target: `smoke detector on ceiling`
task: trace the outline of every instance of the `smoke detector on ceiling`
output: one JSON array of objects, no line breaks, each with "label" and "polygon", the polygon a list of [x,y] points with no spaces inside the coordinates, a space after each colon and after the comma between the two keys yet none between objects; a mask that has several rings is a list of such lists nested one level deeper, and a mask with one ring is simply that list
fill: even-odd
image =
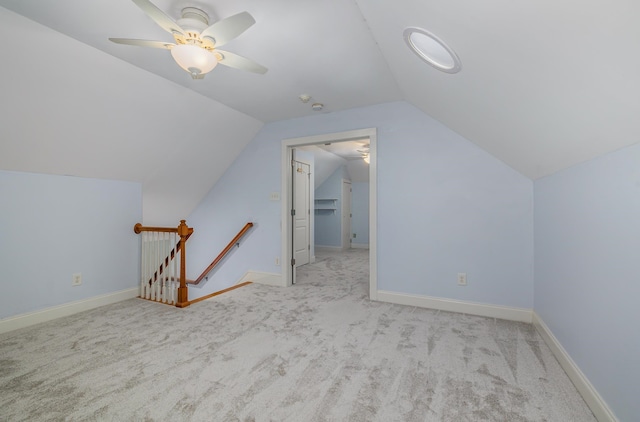
[{"label": "smoke detector on ceiling", "polygon": [[323,104],[319,103],[316,103],[312,104],[312,109],[315,111],[321,111],[323,108]]}]

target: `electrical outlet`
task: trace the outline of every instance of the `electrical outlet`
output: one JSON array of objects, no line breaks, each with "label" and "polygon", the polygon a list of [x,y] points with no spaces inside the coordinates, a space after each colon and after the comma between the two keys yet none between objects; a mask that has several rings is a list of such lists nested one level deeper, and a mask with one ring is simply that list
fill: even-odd
[{"label": "electrical outlet", "polygon": [[280,199],[280,193],[278,192],[271,192],[270,195],[270,200],[273,201],[279,201]]},{"label": "electrical outlet", "polygon": [[462,286],[466,286],[467,284],[467,277],[466,273],[458,273],[457,281],[458,285]]},{"label": "electrical outlet", "polygon": [[80,273],[74,273],[72,276],[72,286],[78,286],[82,285],[82,274]]},{"label": "electrical outlet", "polygon": [[280,266],[280,260],[279,256],[276,256],[275,259],[275,264],[276,266]]}]

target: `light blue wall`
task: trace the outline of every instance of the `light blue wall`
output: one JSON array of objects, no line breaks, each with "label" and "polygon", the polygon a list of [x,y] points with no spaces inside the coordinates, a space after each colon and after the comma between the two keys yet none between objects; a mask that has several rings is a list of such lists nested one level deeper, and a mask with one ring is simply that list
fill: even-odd
[{"label": "light blue wall", "polygon": [[[258,226],[227,263],[217,271],[210,283],[193,296],[217,290],[233,283],[249,269],[268,272],[281,272],[281,267],[274,265],[274,257],[281,254],[280,203],[269,201],[269,192],[280,190],[281,142],[285,139],[373,127],[378,128],[378,285],[381,290],[434,296],[526,308],[533,307],[533,185],[531,181],[406,102],[396,102],[266,124],[192,214],[188,222],[196,229],[187,249],[190,276],[197,275],[246,221],[255,220]],[[467,272],[469,286],[457,287],[457,272]]]},{"label": "light blue wall", "polygon": [[637,420],[640,410],[637,391],[640,374],[640,304],[640,145],[635,145],[536,181],[535,186],[535,310],[617,415],[620,421]]},{"label": "light blue wall", "polygon": [[352,212],[351,227],[352,234],[356,234],[356,237],[352,239],[352,245],[356,244],[367,245],[369,244],[369,190],[370,186],[368,182],[352,182],[352,204],[351,208]]},{"label": "light blue wall", "polygon": [[315,242],[317,246],[342,247],[341,230],[342,208],[342,183],[343,179],[348,179],[346,166],[341,166],[320,186],[315,191],[315,197],[319,199],[336,199],[335,206],[336,208],[335,212],[319,211],[315,212]]},{"label": "light blue wall", "polygon": [[[136,287],[139,281],[139,240],[132,227],[142,219],[142,186],[138,183],[25,173],[0,171],[0,276],[2,292],[0,296],[0,319],[96,296]],[[71,276],[75,273],[82,273],[82,286],[73,287]]]},{"label": "light blue wall", "polygon": [[228,256],[224,263],[209,275],[209,280],[198,287],[189,287],[189,298],[193,299],[226,288],[240,280],[248,270],[281,273],[281,267],[275,265],[275,257],[280,257],[281,231],[280,227],[281,201],[270,201],[270,193],[279,192],[281,197],[287,193],[280,192],[280,138],[278,132],[274,130],[273,125],[266,125],[223,175],[192,213],[187,218],[187,224],[195,229],[187,244],[187,277],[192,279],[198,276],[247,222],[254,222],[254,226],[241,242],[240,248],[235,248]]},{"label": "light blue wall", "polygon": [[[383,290],[526,308],[533,308],[533,185],[531,181],[473,144],[416,109],[407,106],[387,112],[385,124],[379,131],[378,156],[378,222],[379,288]],[[457,286],[456,276],[459,272],[467,273],[468,287]]]}]

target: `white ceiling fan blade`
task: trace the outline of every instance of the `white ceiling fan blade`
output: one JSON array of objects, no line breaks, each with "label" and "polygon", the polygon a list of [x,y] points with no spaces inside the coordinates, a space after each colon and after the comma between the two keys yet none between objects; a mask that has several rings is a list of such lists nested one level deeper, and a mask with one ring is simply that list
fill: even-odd
[{"label": "white ceiling fan blade", "polygon": [[176,44],[159,41],[143,40],[136,39],[118,38],[109,38],[110,41],[121,44],[137,46],[146,47],[168,49],[170,49]]},{"label": "white ceiling fan blade", "polygon": [[268,69],[265,67],[251,60],[236,54],[225,51],[219,50],[214,51],[218,53],[223,57],[219,61],[219,63],[226,66],[243,70],[255,73],[262,74],[266,73]]},{"label": "white ceiling fan blade", "polygon": [[237,37],[245,31],[255,23],[255,19],[247,12],[245,11],[221,20],[206,28],[200,35],[201,38],[207,37],[214,40],[214,45],[218,47]]},{"label": "white ceiling fan blade", "polygon": [[167,31],[172,34],[177,33],[184,35],[184,31],[175,21],[156,6],[148,0],[133,0],[134,3],[139,7],[152,19],[161,27]]}]

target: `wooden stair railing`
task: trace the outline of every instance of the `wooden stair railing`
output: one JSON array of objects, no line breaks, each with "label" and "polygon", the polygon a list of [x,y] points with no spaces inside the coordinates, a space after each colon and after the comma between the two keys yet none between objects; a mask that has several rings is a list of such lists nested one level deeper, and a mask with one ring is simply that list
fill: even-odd
[{"label": "wooden stair railing", "polygon": [[[153,299],[168,302],[175,302],[176,307],[184,307],[189,306],[187,285],[186,278],[186,242],[193,232],[193,228],[188,227],[185,220],[181,220],[180,224],[177,228],[155,227],[147,227],[143,226],[139,223],[134,226],[134,231],[137,235],[143,232],[168,233],[175,233],[181,238],[167,255],[159,260],[160,264],[157,270],[147,278],[143,267],[142,271],[142,287],[145,288],[145,283],[151,285],[164,281],[166,284],[160,284],[164,289],[161,294],[159,290],[154,293]],[[178,252],[180,252],[180,267],[179,286],[175,300],[167,298],[166,283],[167,281],[171,283],[175,281],[175,277],[170,277],[170,262],[175,259]],[[165,274],[163,281],[162,275],[163,271]]]},{"label": "wooden stair railing", "polygon": [[[161,233],[174,233],[181,238],[169,252],[159,252],[159,247],[150,252],[144,251],[144,237],[143,241],[143,255],[141,289],[140,297],[152,300],[174,304],[178,307],[186,307],[192,303],[188,298],[188,284],[198,285],[224,258],[235,246],[239,246],[239,241],[253,226],[253,222],[248,222],[196,280],[186,280],[186,242],[193,233],[193,228],[188,227],[185,220],[181,220],[180,224],[177,228],[157,227],[146,227],[139,223],[134,226],[134,233],[150,232],[156,236],[146,240],[150,243],[164,243],[174,241],[165,238]],[[155,264],[149,264],[154,268],[145,272],[145,260],[147,255],[157,255]],[[172,274],[172,265],[180,252],[179,266],[180,265],[179,278]],[[169,292],[174,291],[166,283],[172,284],[179,279],[179,285],[175,300]],[[192,301],[196,302],[202,299]]]},{"label": "wooden stair railing", "polygon": [[[181,250],[181,243],[182,242],[178,241],[175,246],[161,263],[158,269],[152,276],[148,278],[148,283],[151,284],[155,281],[162,276],[163,271],[169,266],[171,261],[175,258],[176,254]],[[134,227],[134,232],[138,234],[143,231],[162,232],[177,233],[176,229],[169,228],[149,227],[144,227],[138,222]],[[190,231],[186,237],[185,241],[189,239],[189,238],[193,232],[193,228],[189,228]],[[189,281],[187,279],[187,284]]]},{"label": "wooden stair railing", "polygon": [[192,284],[196,285],[200,283],[222,260],[232,249],[235,246],[239,246],[239,240],[252,228],[254,224],[252,222],[248,222],[229,243],[211,263],[202,273],[196,280],[187,280],[187,284]]}]

